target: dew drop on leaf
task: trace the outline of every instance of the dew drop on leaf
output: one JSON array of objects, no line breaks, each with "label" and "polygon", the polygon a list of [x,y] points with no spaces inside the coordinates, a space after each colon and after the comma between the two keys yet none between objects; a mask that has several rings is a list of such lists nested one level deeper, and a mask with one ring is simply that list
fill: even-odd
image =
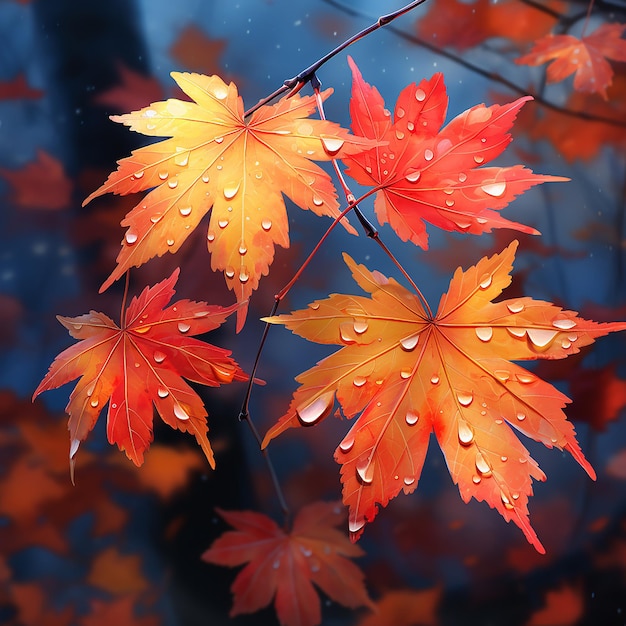
[{"label": "dew drop on leaf", "polygon": [[507,302],[506,306],[509,311],[514,314],[522,312],[524,309],[524,304],[520,301],[514,301],[512,302]]},{"label": "dew drop on leaf", "polygon": [[458,178],[459,182],[463,183],[467,180],[467,176],[465,173],[461,172],[460,174],[459,172]]},{"label": "dew drop on leaf", "polygon": [[161,398],[165,398],[169,395],[169,391],[165,388],[159,387],[157,391],[157,395]]},{"label": "dew drop on leaf", "polygon": [[374,464],[368,459],[363,460],[365,461],[358,462],[356,466],[356,470],[357,476],[361,483],[368,485],[372,484],[374,476]]},{"label": "dew drop on leaf", "polygon": [[362,517],[357,518],[350,516],[348,524],[348,528],[350,533],[356,533],[364,527],[365,523],[365,519]]},{"label": "dew drop on leaf", "polygon": [[472,426],[466,421],[462,419],[459,419],[457,428],[458,430],[458,435],[459,443],[464,446],[468,446],[471,445],[474,439],[474,432]]},{"label": "dew drop on leaf", "polygon": [[164,180],[166,180],[167,179],[169,174],[168,173],[167,171],[160,171],[158,175],[159,179]]},{"label": "dew drop on leaf", "polygon": [[430,380],[431,383],[435,385],[439,383],[440,379],[438,375],[433,375]]},{"label": "dew drop on leaf", "polygon": [[155,351],[153,355],[154,361],[159,364],[163,362],[165,360],[166,356],[163,352],[157,351]]},{"label": "dew drop on leaf", "polygon": [[424,152],[424,158],[426,161],[430,161],[434,158],[434,154],[432,150],[428,149],[427,148]]},{"label": "dew drop on leaf", "polygon": [[323,205],[324,203],[322,199],[318,196],[314,195],[312,199],[314,205],[319,207]]},{"label": "dew drop on leaf", "polygon": [[166,241],[167,245],[170,247],[174,245],[175,244],[175,240],[172,238],[168,238]]},{"label": "dew drop on leaf", "polygon": [[488,342],[492,339],[493,333],[493,328],[488,326],[486,327],[476,327],[475,329],[476,337],[483,342]]},{"label": "dew drop on leaf", "polygon": [[240,186],[240,182],[235,182],[229,184],[224,187],[223,191],[224,197],[228,200],[233,199],[239,190]]},{"label": "dew drop on leaf", "polygon": [[243,284],[245,284],[249,279],[249,274],[246,267],[244,267],[240,270],[239,277],[239,281]]},{"label": "dew drop on leaf", "polygon": [[222,229],[226,228],[228,226],[229,222],[229,220],[227,219],[221,219],[219,220],[218,221],[218,226]]},{"label": "dew drop on leaf", "polygon": [[554,327],[563,330],[568,330],[575,327],[577,323],[573,320],[568,318],[564,318],[560,319],[555,319],[552,323]]},{"label": "dew drop on leaf", "polygon": [[415,183],[418,182],[421,176],[421,172],[418,170],[414,170],[405,176],[406,180],[411,183]]},{"label": "dew drop on leaf", "polygon": [[418,344],[419,340],[419,334],[417,333],[406,337],[400,340],[400,344],[401,348],[405,351],[413,351]]},{"label": "dew drop on leaf", "polygon": [[261,223],[261,226],[264,231],[268,231],[271,229],[272,225],[272,224],[271,220],[267,219],[263,219]]},{"label": "dew drop on leaf", "polygon": [[127,231],[125,235],[125,240],[128,245],[133,245],[138,239],[138,235],[129,231]]},{"label": "dew drop on leaf", "polygon": [[404,484],[407,486],[409,486],[415,483],[416,480],[415,477],[411,476],[406,476],[403,480]]},{"label": "dew drop on leaf", "polygon": [[353,380],[353,385],[358,388],[363,386],[366,384],[367,380],[365,377],[361,376],[355,376]]},{"label": "dew drop on leaf", "polygon": [[475,474],[472,478],[472,482],[475,484],[480,484],[481,480],[482,480],[480,476],[476,475]]},{"label": "dew drop on leaf", "polygon": [[353,448],[355,441],[354,436],[349,433],[339,444],[339,448],[343,453],[347,453]]},{"label": "dew drop on leaf", "polygon": [[475,155],[473,158],[473,159],[476,164],[480,164],[484,162],[484,157],[480,155]]},{"label": "dew drop on leaf", "polygon": [[482,185],[481,188],[487,195],[494,197],[501,197],[505,193],[506,189],[506,182],[502,181]]},{"label": "dew drop on leaf", "polygon": [[523,412],[517,412],[516,417],[518,421],[522,421],[525,420],[526,416]]},{"label": "dew drop on leaf", "polygon": [[559,332],[546,329],[528,328],[527,331],[527,336],[534,347],[541,350],[547,348]]},{"label": "dew drop on leaf", "polygon": [[484,290],[490,287],[492,283],[492,275],[490,274],[486,274],[481,277],[479,284],[479,287]]},{"label": "dew drop on leaf", "polygon": [[458,403],[465,407],[469,406],[472,402],[473,400],[473,396],[472,392],[459,392],[457,395]]},{"label": "dew drop on leaf", "polygon": [[353,328],[356,334],[362,334],[366,332],[368,328],[368,321],[362,318],[355,318],[353,325]]},{"label": "dew drop on leaf", "polygon": [[177,403],[174,406],[173,411],[175,416],[179,419],[183,421],[189,420],[190,418],[189,414]]},{"label": "dew drop on leaf", "polygon": [[178,330],[182,333],[186,333],[190,330],[191,326],[189,323],[183,322],[182,321],[178,323]]},{"label": "dew drop on leaf", "polygon": [[180,207],[179,210],[180,215],[184,217],[188,217],[191,213],[192,212],[192,208],[191,206],[188,206],[184,207]]},{"label": "dew drop on leaf", "polygon": [[491,467],[484,457],[482,453],[478,450],[475,457],[475,465],[478,472],[483,476],[490,476],[492,472]]},{"label": "dew drop on leaf", "polygon": [[419,415],[415,412],[414,412],[410,410],[406,412],[405,420],[407,424],[407,425],[412,426],[416,424],[419,420]]},{"label": "dew drop on leaf", "polygon": [[324,149],[328,154],[332,156],[337,154],[344,144],[344,140],[339,138],[324,136],[320,136],[321,141]]},{"label": "dew drop on leaf", "polygon": [[426,96],[426,94],[423,89],[419,88],[418,88],[415,93],[415,97],[417,101],[421,102],[425,100]]},{"label": "dew drop on leaf", "polygon": [[334,390],[321,395],[310,403],[306,405],[297,407],[296,411],[298,418],[302,424],[308,426],[316,423],[330,413],[334,404]]}]

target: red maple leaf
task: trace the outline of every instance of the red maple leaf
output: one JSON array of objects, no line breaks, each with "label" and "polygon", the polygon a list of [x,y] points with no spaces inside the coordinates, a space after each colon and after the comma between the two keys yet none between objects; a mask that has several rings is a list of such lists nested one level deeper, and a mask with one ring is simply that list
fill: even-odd
[{"label": "red maple leaf", "polygon": [[478,105],[462,113],[440,130],[445,118],[448,100],[442,74],[438,73],[417,85],[413,83],[403,90],[397,101],[393,121],[379,92],[363,80],[354,62],[349,59],[353,74],[353,87],[350,107],[354,134],[378,141],[379,145],[359,154],[341,159],[349,166],[348,174],[361,184],[381,188],[375,199],[376,215],[382,224],[388,222],[403,241],[410,240],[426,250],[428,242],[424,220],[446,230],[479,234],[504,227],[538,235],[535,229],[504,218],[497,212],[530,187],[543,182],[568,180],[560,177],[536,175],[520,165],[509,167],[479,167],[500,155],[512,139],[508,133],[520,108],[530,97],[521,98],[507,105]]},{"label": "red maple leaf", "polygon": [[345,535],[335,528],[344,518],[342,508],[336,503],[317,502],[302,508],[296,515],[291,531],[287,532],[266,516],[252,511],[218,511],[225,521],[237,530],[223,533],[202,556],[204,560],[214,564],[234,567],[247,564],[235,579],[231,588],[235,598],[230,616],[258,611],[273,600],[280,623],[286,626],[314,626],[321,621],[320,603],[313,584],[320,588],[330,598],[347,607],[372,606],[363,582],[363,572],[345,557],[361,556],[363,552],[351,543]]},{"label": "red maple leaf", "polygon": [[153,403],[161,417],[171,427],[194,434],[213,468],[215,464],[212,450],[207,438],[206,411],[200,397],[182,378],[209,386],[216,386],[236,380],[245,380],[246,376],[230,356],[230,352],[192,337],[216,329],[237,306],[225,308],[183,299],[163,309],[171,299],[179,273],[177,268],[169,278],[152,287],[146,287],[139,297],[133,298],[119,326],[105,314],[94,311],[74,318],[57,316],[59,320],[79,342],[63,351],[52,364],[49,371],[37,388],[33,397],[80,377],[67,406],[71,444],[70,457],[71,463],[80,443],[94,426],[99,415],[108,401],[107,432],[110,443],[116,443],[136,465],[142,465],[144,453],[152,441]]}]

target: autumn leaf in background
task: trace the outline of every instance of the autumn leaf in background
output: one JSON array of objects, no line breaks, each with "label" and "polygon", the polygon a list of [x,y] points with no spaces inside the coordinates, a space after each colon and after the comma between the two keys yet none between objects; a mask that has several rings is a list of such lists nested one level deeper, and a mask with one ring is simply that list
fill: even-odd
[{"label": "autumn leaf in background", "polygon": [[606,90],[612,83],[613,71],[607,59],[626,62],[626,40],[620,38],[626,28],[626,24],[609,23],[600,25],[591,35],[579,38],[568,34],[548,35],[536,41],[529,53],[517,59],[516,63],[536,66],[551,62],[547,69],[547,82],[560,82],[574,73],[574,89],[585,92],[598,93],[606,100],[608,99]]},{"label": "autumn leaf in background", "polygon": [[376,516],[378,508],[403,491],[408,494],[416,489],[433,429],[464,502],[481,499],[517,525],[539,552],[545,551],[529,522],[527,502],[532,492],[532,479],[545,480],[545,475],[515,435],[513,428],[547,446],[569,451],[592,478],[596,476],[576,441],[574,428],[561,410],[570,400],[557,389],[511,360],[562,359],[609,332],[626,329],[626,322],[600,324],[579,318],[576,313],[529,297],[492,302],[508,285],[517,242],[513,242],[502,253],[483,259],[466,271],[457,270],[435,316],[419,298],[395,281],[354,262],[349,256],[343,255],[356,281],[371,297],[336,294],[291,314],[267,318],[270,323],[279,323],[312,342],[341,345],[341,349],[296,378],[299,384],[287,413],[266,434],[263,445],[288,428],[316,424],[331,412],[336,397],[348,419],[363,412],[335,451],[335,458],[341,465],[344,503],[349,506],[349,529],[355,540],[361,535],[365,524]]},{"label": "autumn leaf in background", "polygon": [[251,511],[218,511],[222,518],[237,530],[224,532],[202,556],[205,561],[218,565],[234,567],[247,564],[236,577],[231,588],[235,599],[229,616],[255,612],[267,606],[273,600],[280,623],[285,626],[315,626],[321,622],[320,601],[314,586],[318,587],[332,600],[350,608],[372,605],[365,588],[363,572],[347,558],[362,556],[363,552],[335,527],[345,519],[342,507],[337,503],[316,502],[303,507],[296,515],[291,529],[288,533],[267,516]]},{"label": "autumn leaf in background", "polygon": [[403,90],[397,101],[393,121],[379,92],[363,80],[355,63],[349,59],[353,75],[353,87],[350,107],[353,133],[384,144],[357,155],[342,159],[349,167],[348,174],[362,185],[380,187],[375,202],[376,215],[381,224],[389,223],[403,241],[409,240],[425,249],[429,246],[425,221],[445,230],[480,234],[496,228],[511,228],[527,233],[539,234],[535,229],[504,218],[497,212],[509,204],[515,197],[534,185],[545,182],[568,180],[560,177],[536,175],[522,166],[502,167],[479,167],[500,155],[511,141],[509,131],[520,108],[530,97],[521,98],[510,104],[487,107],[482,104],[465,111],[440,130],[445,118],[448,101],[442,73],[435,74],[431,79],[411,84]]},{"label": "autumn leaf in background", "polygon": [[177,268],[169,278],[152,287],[146,287],[138,297],[133,298],[118,327],[107,315],[95,311],[73,318],[57,316],[59,320],[79,342],[68,348],[55,359],[46,375],[35,391],[33,399],[44,391],[56,388],[79,377],[66,409],[69,415],[70,447],[70,464],[73,472],[74,458],[81,441],[85,439],[108,401],[107,430],[109,442],[117,444],[136,465],[142,465],[144,454],[152,441],[153,403],[164,422],[173,428],[193,434],[204,452],[211,466],[215,466],[213,453],[207,437],[206,411],[200,397],[181,377],[210,387],[248,378],[231,357],[229,351],[198,340],[192,337],[216,329],[237,306],[226,308],[188,300],[180,300],[165,308],[172,298],[179,273]]},{"label": "autumn leaf in background", "polygon": [[[121,223],[127,228],[117,260],[118,265],[101,289],[106,289],[130,267],[141,265],[154,256],[177,251],[205,214],[211,210],[207,239],[212,269],[223,271],[228,288],[234,291],[238,300],[237,329],[241,329],[245,321],[248,300],[262,275],[267,275],[274,255],[274,245],[289,246],[287,217],[283,193],[299,206],[320,215],[339,216],[335,189],[328,174],[310,160],[329,160],[337,156],[354,154],[373,144],[370,140],[351,136],[337,124],[327,121],[307,119],[315,108],[315,98],[296,96],[260,108],[245,121],[242,101],[233,83],[227,84],[217,76],[173,72],[172,76],[193,102],[171,99],[153,104],[139,111],[111,118],[145,135],[171,137],[137,150],[119,162],[119,167],[85,202],[108,192],[123,194],[151,190]],[[328,98],[331,89],[322,94]]]}]

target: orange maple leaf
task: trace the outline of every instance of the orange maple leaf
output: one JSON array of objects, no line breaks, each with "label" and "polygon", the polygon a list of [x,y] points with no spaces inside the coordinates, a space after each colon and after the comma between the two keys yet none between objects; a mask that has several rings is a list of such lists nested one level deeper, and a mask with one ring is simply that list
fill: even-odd
[{"label": "orange maple leaf", "polygon": [[350,608],[372,605],[364,585],[362,571],[345,557],[359,557],[364,553],[335,527],[344,519],[342,508],[336,503],[317,502],[301,508],[295,518],[291,531],[287,532],[265,515],[250,511],[218,511],[225,521],[237,530],[224,532],[201,557],[206,561],[214,564],[234,567],[248,563],[235,579],[231,588],[234,600],[230,616],[258,611],[268,605],[273,599],[280,623],[285,626],[314,626],[321,621],[320,603],[312,582],[331,599]]},{"label": "orange maple leaf", "polygon": [[559,82],[574,73],[574,89],[585,92],[598,93],[607,101],[606,89],[612,84],[613,71],[607,59],[626,62],[626,40],[620,38],[626,28],[626,24],[602,24],[591,35],[580,38],[568,34],[560,35],[548,35],[538,40],[528,54],[516,59],[516,63],[536,66],[552,61],[547,68],[547,82]]},{"label": "orange maple leaf", "polygon": [[[237,331],[242,328],[246,316],[248,299],[262,276],[268,274],[276,246],[289,247],[287,216],[282,192],[303,209],[309,209],[319,215],[337,216],[339,212],[335,189],[328,174],[310,160],[328,160],[344,154],[352,154],[372,145],[371,141],[350,136],[348,132],[333,122],[307,119],[316,106],[313,96],[284,98],[274,105],[260,107],[246,122],[242,101],[233,82],[227,85],[219,76],[184,73],[171,73],[177,83],[195,102],[170,99],[132,113],[111,118],[143,134],[170,138],[137,150],[119,162],[119,167],[85,202],[107,192],[125,194],[152,189],[121,223],[128,227],[115,268],[100,290],[105,289],[131,266],[138,266],[155,256],[177,251],[205,214],[212,209],[207,238],[212,268],[223,270],[228,288],[234,291],[240,305],[237,315]],[[327,89],[322,96],[328,97],[332,91]]]},{"label": "orange maple leaf", "polygon": [[55,388],[80,377],[66,408],[69,418],[71,468],[80,443],[93,427],[104,406],[109,402],[107,417],[108,442],[117,444],[136,465],[142,465],[144,453],[152,440],[153,404],[164,421],[173,428],[194,434],[211,466],[215,466],[213,453],[207,437],[206,411],[200,397],[182,378],[209,386],[217,386],[237,380],[245,380],[246,376],[226,350],[201,341],[192,337],[216,329],[237,306],[225,308],[183,299],[163,309],[171,299],[179,273],[177,268],[169,278],[152,287],[146,287],[139,296],[132,299],[119,326],[105,314],[95,311],[73,318],[57,316],[59,320],[79,342],[71,346],[58,355],[34,393],[33,400],[44,391]]},{"label": "orange maple leaf", "polygon": [[530,187],[543,182],[568,180],[558,177],[536,175],[519,165],[510,167],[478,167],[500,155],[512,139],[508,133],[520,108],[530,97],[523,98],[506,105],[478,105],[459,115],[440,131],[445,118],[448,100],[442,74],[435,74],[431,79],[411,84],[404,89],[397,100],[393,122],[379,92],[364,81],[354,62],[349,59],[353,74],[353,86],[351,104],[352,127],[354,133],[377,141],[379,145],[363,153],[343,159],[349,167],[348,174],[361,184],[382,187],[376,196],[375,208],[378,219],[382,224],[388,222],[403,241],[409,240],[425,249],[429,246],[425,220],[447,231],[459,231],[477,234],[504,227],[538,235],[535,229],[504,218],[497,212]]},{"label": "orange maple leaf", "polygon": [[516,240],[500,254],[484,258],[465,272],[458,268],[435,316],[426,310],[418,298],[392,279],[371,271],[344,255],[356,281],[372,298],[336,294],[295,313],[268,318],[270,323],[280,323],[311,341],[342,345],[341,349],[296,378],[301,383],[286,414],[265,435],[263,446],[287,428],[315,424],[331,412],[336,395],[347,418],[362,414],[335,451],[335,458],[342,466],[343,500],[349,507],[349,528],[355,540],[362,533],[365,523],[375,518],[378,503],[384,506],[397,494],[414,492],[422,469],[430,435],[434,431],[452,477],[466,503],[472,497],[485,501],[508,521],[513,520],[539,552],[544,550],[529,522],[527,500],[532,493],[532,479],[545,480],[544,474],[513,432],[512,427],[547,446],[569,451],[593,479],[595,475],[576,441],[574,428],[561,410],[569,400],[562,392],[510,360],[563,358],[592,343],[595,337],[626,328],[626,322],[601,324],[581,319],[575,313],[529,297],[491,303],[511,281],[510,272],[517,244]]}]

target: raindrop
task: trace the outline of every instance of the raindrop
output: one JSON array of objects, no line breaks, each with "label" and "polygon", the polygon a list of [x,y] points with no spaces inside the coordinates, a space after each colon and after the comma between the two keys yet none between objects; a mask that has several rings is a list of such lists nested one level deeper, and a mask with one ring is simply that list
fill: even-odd
[{"label": "raindrop", "polygon": [[532,383],[536,380],[535,376],[529,373],[524,373],[526,374],[517,374],[516,377],[519,382],[523,384],[528,384]]},{"label": "raindrop", "polygon": [[406,337],[400,340],[400,345],[402,349],[406,351],[410,351],[414,350],[418,343],[419,339],[419,333]]},{"label": "raindrop", "polygon": [[415,126],[413,122],[412,121],[408,121],[407,124],[407,129],[411,132],[413,132],[415,128]]},{"label": "raindrop", "polygon": [[240,270],[239,277],[239,281],[243,284],[245,284],[249,279],[249,274],[246,267],[244,267]]},{"label": "raindrop", "polygon": [[405,111],[403,108],[399,107],[396,110],[396,117],[399,119],[403,118],[405,115]]},{"label": "raindrop", "polygon": [[506,182],[502,181],[482,185],[481,188],[487,195],[494,197],[501,197],[505,193],[506,189]]},{"label": "raindrop", "polygon": [[399,141],[400,140],[404,139],[405,135],[404,132],[401,131],[397,129],[395,132],[396,137]]},{"label": "raindrop", "polygon": [[503,504],[506,509],[509,510],[513,509],[514,507],[507,495],[502,491],[500,495]]},{"label": "raindrop", "polygon": [[339,448],[343,453],[347,453],[353,448],[355,441],[354,435],[349,434],[339,443]]},{"label": "raindrop", "polygon": [[271,220],[267,219],[263,219],[261,223],[261,226],[264,231],[268,231],[271,229],[272,225],[272,224]]},{"label": "raindrop", "polygon": [[407,424],[407,425],[412,426],[416,424],[419,420],[419,415],[415,412],[414,412],[410,410],[406,412],[405,420]]},{"label": "raindrop", "polygon": [[508,457],[504,455],[503,454],[500,458],[501,462],[505,463],[508,459]]},{"label": "raindrop", "polygon": [[473,429],[469,423],[462,419],[458,419],[458,438],[461,445],[465,446],[469,446],[473,442],[474,438],[474,433]]},{"label": "raindrop", "polygon": [[365,525],[365,518],[359,518],[357,519],[350,517],[348,527],[350,533],[356,533],[360,531]]},{"label": "raindrop", "polygon": [[357,477],[363,484],[368,485],[372,484],[374,476],[374,464],[367,459],[364,460],[366,461],[357,463],[356,468]]},{"label": "raindrop", "polygon": [[161,214],[156,214],[150,217],[150,221],[154,224],[158,223],[162,218],[164,216]]},{"label": "raindrop", "polygon": [[476,484],[480,484],[481,480],[482,480],[480,476],[476,475],[475,474],[472,478],[473,483]]},{"label": "raindrop", "polygon": [[87,397],[91,397],[93,394],[95,387],[95,383],[94,383],[87,388],[86,393]]},{"label": "raindrop", "polygon": [[353,380],[353,385],[356,387],[361,387],[366,384],[367,380],[365,377],[361,376],[356,376]]},{"label": "raindrop", "polygon": [[189,152],[179,148],[179,152],[175,155],[174,160],[175,164],[182,167],[187,166],[189,159]]},{"label": "raindrop", "polygon": [[165,398],[169,395],[169,391],[167,389],[160,387],[159,389],[158,387],[157,393],[160,398]]},{"label": "raindrop", "polygon": [[223,143],[224,139],[224,138],[220,136],[221,137],[216,137],[214,141],[219,144]]},{"label": "raindrop", "polygon": [[225,270],[225,274],[226,278],[230,279],[234,278],[235,273],[234,268],[230,267],[227,267]]},{"label": "raindrop", "polygon": [[368,329],[368,323],[366,319],[360,318],[355,318],[354,321],[353,326],[355,333],[360,334],[365,333]]},{"label": "raindrop", "polygon": [[484,457],[481,452],[476,452],[475,463],[476,468],[479,473],[483,476],[490,476],[492,471],[491,467]]},{"label": "raindrop", "polygon": [[459,392],[457,395],[458,402],[463,406],[465,407],[469,406],[472,402],[473,400],[473,396],[472,392]]},{"label": "raindrop", "polygon": [[191,325],[185,322],[179,322],[178,325],[178,330],[182,333],[186,333],[191,329]]},{"label": "raindrop", "polygon": [[439,376],[435,375],[433,375],[430,380],[431,383],[436,385],[437,384],[438,384],[440,380]]},{"label": "raindrop", "polygon": [[494,374],[500,381],[505,382],[510,379],[510,372],[506,370],[496,370],[495,369]]},{"label": "raindrop", "polygon": [[492,327],[476,327],[475,332],[478,338],[479,339],[484,342],[488,342],[492,339],[493,331]]},{"label": "raindrop", "polygon": [[486,274],[481,277],[479,284],[479,287],[484,290],[490,287],[492,283],[492,275],[490,274]]},{"label": "raindrop", "polygon": [[223,191],[224,197],[228,200],[232,199],[238,192],[240,187],[240,182],[232,183],[224,187]]},{"label": "raindrop", "polygon": [[508,327],[506,328],[510,335],[511,335],[517,338],[523,338],[526,334],[526,329],[524,328],[512,327]]},{"label": "raindrop", "polygon": [[154,361],[159,364],[163,362],[165,360],[166,356],[167,355],[162,352],[158,351],[155,351],[153,355]]},{"label": "raindrop", "polygon": [[129,245],[133,245],[138,239],[138,235],[129,231],[127,231],[125,235],[125,239],[127,244]]},{"label": "raindrop", "polygon": [[76,454],[79,448],[80,444],[80,440],[76,439],[72,439],[71,442],[69,456],[71,460]]},{"label": "raindrop", "polygon": [[159,179],[164,180],[168,178],[168,173],[167,171],[163,171],[158,174]]},{"label": "raindrop", "polygon": [[419,170],[415,170],[407,174],[405,178],[408,182],[415,183],[419,180],[421,176],[421,172]]},{"label": "raindrop", "polygon": [[202,182],[207,183],[211,180],[210,179],[209,175],[205,173],[201,177]]},{"label": "raindrop", "polygon": [[337,154],[344,144],[344,140],[339,138],[320,136],[323,148],[330,156]]},{"label": "raindrop", "polygon": [[313,204],[318,207],[323,205],[324,204],[323,200],[319,197],[315,195],[313,197]]},{"label": "raindrop", "polygon": [[171,247],[172,246],[175,244],[175,240],[172,238],[168,238],[166,241],[167,245]]},{"label": "raindrop", "polygon": [[302,545],[300,545],[299,548],[301,553],[306,557],[310,557],[312,554],[312,550]]},{"label": "raindrop", "polygon": [[519,313],[524,310],[524,304],[520,301],[514,301],[512,302],[507,302],[506,306],[509,311],[514,314]]},{"label": "raindrop", "polygon": [[95,408],[98,406],[99,402],[100,401],[96,398],[95,398],[90,401],[90,403],[91,407]]},{"label": "raindrop", "polygon": [[218,220],[218,226],[223,229],[227,227],[229,223],[229,220],[227,219],[220,219],[222,220]]},{"label": "raindrop", "polygon": [[184,217],[188,217],[191,213],[192,212],[192,208],[191,206],[188,206],[184,207],[179,207],[179,211],[180,215]]},{"label": "raindrop", "polygon": [[145,172],[146,171],[142,170],[134,173],[134,177],[137,179],[139,179],[143,177]]},{"label": "raindrop", "polygon": [[244,255],[247,253],[247,248],[244,241],[242,240],[241,242],[238,250],[239,254],[243,256]]},{"label": "raindrop", "polygon": [[213,87],[213,93],[215,97],[221,100],[225,99],[226,98],[228,94],[228,90],[226,86],[221,84],[219,84]]},{"label": "raindrop", "polygon": [[424,158],[426,161],[430,161],[434,158],[434,154],[432,150],[428,149],[427,148],[424,152]]},{"label": "raindrop", "polygon": [[297,415],[301,423],[306,426],[315,424],[328,414],[332,409],[334,402],[334,392],[332,391],[321,395],[307,405],[296,408]]},{"label": "raindrop", "polygon": [[484,162],[484,157],[480,155],[475,155],[473,158],[476,164],[480,164]]},{"label": "raindrop", "polygon": [[574,320],[567,318],[563,319],[558,319],[553,321],[553,327],[563,330],[568,330],[576,326],[576,322]]},{"label": "raindrop", "polygon": [[401,370],[400,375],[401,378],[406,380],[407,379],[411,377],[411,370],[409,369],[405,370]]},{"label": "raindrop", "polygon": [[523,412],[517,412],[516,417],[518,421],[522,421],[525,420],[526,416]]},{"label": "raindrop", "polygon": [[415,477],[408,476],[404,478],[403,481],[406,486],[409,486],[415,483],[416,480]]},{"label": "raindrop", "polygon": [[175,416],[179,419],[183,421],[187,421],[190,417],[188,413],[178,404],[176,403],[174,406],[173,411]]},{"label": "raindrop", "polygon": [[540,349],[544,349],[548,347],[558,333],[558,331],[549,330],[545,329],[533,329],[529,328],[527,331],[527,335],[531,342],[536,348]]},{"label": "raindrop", "polygon": [[426,96],[426,94],[423,89],[419,88],[418,88],[415,93],[415,97],[417,101],[421,102],[425,100]]},{"label": "raindrop", "polygon": [[561,342],[561,347],[566,350],[570,348],[572,344],[571,343],[571,342],[566,339],[563,339]]},{"label": "raindrop", "polygon": [[449,207],[453,207],[455,203],[455,201],[451,199],[447,199],[445,202],[446,206]]},{"label": "raindrop", "polygon": [[209,242],[213,242],[215,239],[215,234],[212,232],[208,232],[207,237],[207,241]]},{"label": "raindrop", "polygon": [[459,182],[463,183],[464,182],[467,180],[467,175],[463,172],[459,174],[458,177]]}]

